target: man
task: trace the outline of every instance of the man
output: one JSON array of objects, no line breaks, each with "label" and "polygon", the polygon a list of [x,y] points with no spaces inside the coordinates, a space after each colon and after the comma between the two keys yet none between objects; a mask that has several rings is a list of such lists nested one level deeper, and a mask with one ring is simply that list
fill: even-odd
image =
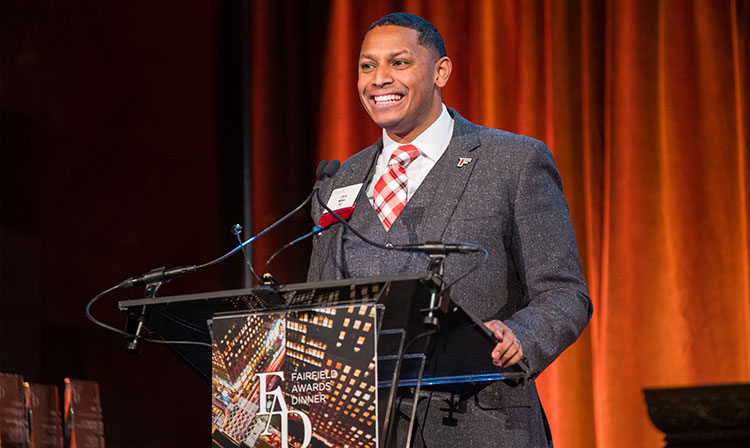
[{"label": "man", "polygon": [[[382,139],[347,160],[333,179],[324,185],[323,196],[326,200],[336,189],[362,183],[360,198],[349,220],[351,227],[380,244],[409,244],[433,241],[475,243],[487,249],[490,257],[480,268],[453,286],[450,297],[484,320],[499,341],[489,355],[496,365],[508,367],[525,357],[534,378],[581,334],[592,312],[561,182],[551,154],[543,143],[526,137],[477,126],[442,104],[441,90],[447,83],[453,68],[438,30],[428,21],[410,14],[399,13],[387,15],[370,26],[360,49],[358,87],[360,100],[373,121],[383,128]],[[468,391],[465,386],[455,398],[437,394],[419,403],[417,445],[434,446],[511,447],[552,445],[547,424],[533,380],[524,387],[500,381]],[[373,248],[337,224],[315,239],[308,281],[398,274],[427,270],[427,256]],[[479,255],[450,255],[445,262],[446,281],[458,277],[477,262]],[[461,413],[453,415],[459,422],[446,424],[445,400]],[[322,210],[313,208],[314,218],[317,222]]]}]

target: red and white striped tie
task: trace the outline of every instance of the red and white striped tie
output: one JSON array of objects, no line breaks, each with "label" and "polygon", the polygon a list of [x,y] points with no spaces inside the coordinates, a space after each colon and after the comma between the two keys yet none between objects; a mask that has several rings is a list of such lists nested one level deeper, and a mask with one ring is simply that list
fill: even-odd
[{"label": "red and white striped tie", "polygon": [[420,153],[418,149],[412,145],[401,145],[393,153],[388,163],[389,170],[381,176],[374,187],[373,202],[376,211],[386,231],[388,231],[407,202],[407,189],[408,177],[406,173],[406,168],[412,161],[418,157]]}]

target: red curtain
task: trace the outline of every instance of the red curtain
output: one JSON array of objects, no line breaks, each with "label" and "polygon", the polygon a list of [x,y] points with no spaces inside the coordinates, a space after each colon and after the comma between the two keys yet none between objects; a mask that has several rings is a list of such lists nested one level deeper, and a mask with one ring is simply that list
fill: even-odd
[{"label": "red curtain", "polygon": [[[430,0],[361,2],[334,0],[318,4],[325,18],[319,28],[286,30],[297,39],[320,41],[306,67],[284,66],[316,92],[306,124],[310,125],[308,159],[294,165],[294,156],[275,153],[267,147],[284,125],[264,113],[277,99],[271,84],[283,89],[292,78],[278,79],[277,51],[279,31],[266,20],[272,15],[278,24],[290,20],[273,1],[255,1],[253,21],[253,156],[259,162],[275,156],[288,161],[290,175],[310,179],[314,159],[346,158],[374,141],[381,134],[362,109],[356,94],[356,60],[365,29],[375,20],[391,11],[409,11],[429,19],[440,29],[455,67],[443,101],[476,123],[537,137],[550,145],[560,169],[595,309],[593,320],[578,342],[540,377],[539,384],[557,447],[608,447],[659,446],[661,434],[649,423],[642,388],[750,381],[750,286],[748,252],[748,118],[750,2],[723,0],[436,1]],[[272,179],[254,161],[255,215],[270,218],[282,211],[267,200]],[[284,235],[257,248],[258,262],[294,235]]]}]

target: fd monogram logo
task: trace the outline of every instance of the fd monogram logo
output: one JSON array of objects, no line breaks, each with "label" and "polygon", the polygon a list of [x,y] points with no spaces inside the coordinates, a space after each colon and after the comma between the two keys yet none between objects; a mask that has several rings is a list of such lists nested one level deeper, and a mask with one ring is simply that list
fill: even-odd
[{"label": "fd monogram logo", "polygon": [[[278,372],[260,373],[256,374],[260,380],[260,409],[257,415],[268,415],[266,426],[262,435],[267,435],[271,434],[270,429],[271,420],[273,415],[279,415],[281,422],[281,448],[288,448],[289,415],[294,414],[300,417],[304,426],[304,439],[300,448],[306,448],[309,444],[311,440],[312,430],[310,419],[304,412],[297,410],[289,410],[286,403],[280,385],[271,391],[267,391],[268,377],[273,376],[278,376],[283,382],[284,378],[284,372]],[[269,398],[272,400],[269,408]]]}]

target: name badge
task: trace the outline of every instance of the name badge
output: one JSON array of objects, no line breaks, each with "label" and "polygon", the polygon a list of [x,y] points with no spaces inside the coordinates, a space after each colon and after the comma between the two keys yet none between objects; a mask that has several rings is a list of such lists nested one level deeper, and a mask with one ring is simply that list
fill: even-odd
[{"label": "name badge", "polygon": [[[346,220],[350,217],[356,205],[356,200],[363,184],[359,183],[348,186],[335,189],[332,193],[326,205],[342,218]],[[334,216],[326,211],[324,211],[318,223],[319,226],[326,227],[338,221]]]}]

